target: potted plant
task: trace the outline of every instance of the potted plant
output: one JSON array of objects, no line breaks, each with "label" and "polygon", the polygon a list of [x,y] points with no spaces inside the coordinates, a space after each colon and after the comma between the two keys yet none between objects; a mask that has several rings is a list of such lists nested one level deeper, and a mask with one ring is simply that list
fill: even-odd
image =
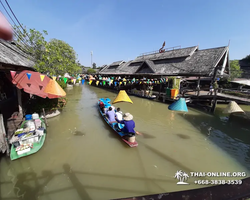
[{"label": "potted plant", "polygon": [[71,79],[68,79],[67,82],[67,88],[73,88],[73,83]]},{"label": "potted plant", "polygon": [[80,82],[78,78],[76,81],[76,84],[74,85],[79,86],[80,84]]},{"label": "potted plant", "polygon": [[65,97],[50,99],[46,98],[46,99],[39,97],[34,98],[29,106],[29,111],[32,113],[40,113],[40,116],[44,117],[43,114],[43,108],[45,111],[46,118],[48,118],[58,116],[65,107],[67,103],[67,98]]}]

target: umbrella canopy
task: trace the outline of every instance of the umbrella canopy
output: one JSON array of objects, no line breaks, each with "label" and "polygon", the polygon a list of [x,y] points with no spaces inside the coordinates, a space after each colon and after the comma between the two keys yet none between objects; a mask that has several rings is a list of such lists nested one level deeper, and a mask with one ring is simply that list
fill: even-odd
[{"label": "umbrella canopy", "polygon": [[47,85],[44,90],[45,93],[49,93],[48,94],[49,99],[51,95],[54,96],[62,97],[66,96],[66,93],[61,87],[55,80],[50,80],[50,81]]},{"label": "umbrella canopy", "polygon": [[180,98],[179,100],[175,102],[170,105],[169,105],[168,109],[170,110],[179,111],[188,112],[188,109],[186,103],[185,98]]},{"label": "umbrella canopy", "polygon": [[240,107],[235,101],[231,101],[223,111],[223,113],[231,114],[232,113],[244,113],[244,112]]},{"label": "umbrella canopy", "polygon": [[113,104],[121,102],[128,102],[133,104],[132,100],[130,99],[125,90],[120,90],[119,94],[117,96],[113,102]]},{"label": "umbrella canopy", "polygon": [[17,88],[22,89],[27,93],[39,96],[43,98],[47,98],[45,97],[52,98],[59,98],[55,95],[50,95],[44,91],[45,88],[50,81],[51,80],[49,77],[38,72],[31,71],[27,70],[25,70],[17,74],[16,74],[12,80],[12,83],[16,85]]}]

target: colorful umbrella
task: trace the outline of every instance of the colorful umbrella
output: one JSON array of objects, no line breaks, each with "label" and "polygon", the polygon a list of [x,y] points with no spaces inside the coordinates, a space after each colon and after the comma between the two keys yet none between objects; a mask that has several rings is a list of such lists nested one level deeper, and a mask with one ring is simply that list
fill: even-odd
[{"label": "colorful umbrella", "polygon": [[50,81],[47,85],[44,90],[45,93],[48,93],[48,97],[49,99],[51,95],[53,96],[62,97],[66,96],[66,93],[61,87],[55,80],[50,80]]},{"label": "colorful umbrella", "polygon": [[133,104],[132,100],[130,99],[125,90],[120,90],[119,94],[117,96],[113,102],[113,104],[121,102],[128,102]]},{"label": "colorful umbrella", "polygon": [[179,111],[188,112],[188,109],[186,103],[185,98],[181,98],[177,101],[176,101],[170,105],[169,105],[168,109],[170,110]]},{"label": "colorful umbrella", "polygon": [[232,113],[244,113],[244,112],[240,107],[235,101],[231,101],[223,111],[223,113],[231,114]]},{"label": "colorful umbrella", "polygon": [[15,84],[17,88],[22,89],[27,93],[39,96],[43,98],[47,98],[45,97],[52,98],[58,98],[57,96],[51,95],[47,95],[49,94],[43,91],[51,79],[49,77],[38,72],[31,71],[27,70],[25,70],[16,75],[12,80],[12,83]]}]

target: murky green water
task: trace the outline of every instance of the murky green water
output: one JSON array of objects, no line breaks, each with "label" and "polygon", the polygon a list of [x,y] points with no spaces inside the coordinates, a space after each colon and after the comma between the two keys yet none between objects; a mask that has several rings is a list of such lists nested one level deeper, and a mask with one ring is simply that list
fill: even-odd
[{"label": "murky green water", "polygon": [[[187,114],[177,113],[168,110],[168,105],[131,96],[133,104],[123,103],[117,104],[123,112],[133,113],[137,131],[143,132],[145,136],[138,136],[137,140],[140,145],[136,148],[129,148],[120,139],[107,125],[100,116],[96,106],[98,98],[109,98],[113,100],[117,94],[92,86],[84,85],[67,91],[69,102],[66,108],[60,116],[50,119],[47,138],[43,147],[38,153],[12,162],[7,158],[1,158],[0,165],[0,199],[42,199],[46,200],[55,199],[65,200],[72,199],[91,199],[95,200],[117,198],[150,194],[183,190],[202,187],[193,183],[194,178],[188,179],[189,185],[177,185],[177,180],[173,178],[177,170],[188,172],[213,171],[217,172],[232,171],[244,171],[248,173],[250,169],[250,129],[244,128],[236,124],[229,125],[220,115],[223,105],[219,105],[215,117],[190,108]],[[245,110],[250,111],[250,106],[240,106]]]}]

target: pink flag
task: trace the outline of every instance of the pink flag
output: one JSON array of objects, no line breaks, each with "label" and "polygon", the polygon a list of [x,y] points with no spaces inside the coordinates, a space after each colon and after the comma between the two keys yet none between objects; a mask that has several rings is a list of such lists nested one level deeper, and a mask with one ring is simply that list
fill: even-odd
[{"label": "pink flag", "polygon": [[16,73],[16,71],[10,71],[12,77],[13,79]]}]

